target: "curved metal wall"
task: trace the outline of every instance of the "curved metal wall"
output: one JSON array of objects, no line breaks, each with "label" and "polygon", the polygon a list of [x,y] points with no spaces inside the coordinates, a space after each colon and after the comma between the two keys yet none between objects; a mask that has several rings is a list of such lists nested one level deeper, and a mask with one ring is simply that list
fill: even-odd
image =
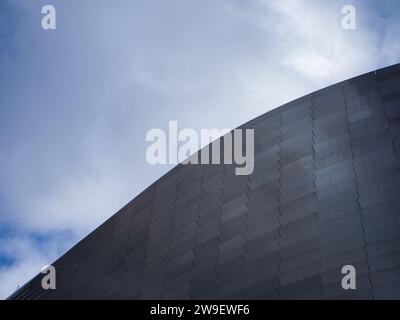
[{"label": "curved metal wall", "polygon": [[[101,298],[157,299],[213,299],[217,298],[250,299],[329,299],[333,298],[360,299],[400,298],[400,64],[339,83],[296,100],[256,118],[240,128],[255,128],[255,170],[250,176],[235,176],[233,165],[179,165],[156,182],[110,219],[54,263],[57,271],[57,289],[45,291],[40,286],[41,277],[37,277],[11,297],[16,299]],[[343,290],[341,269],[345,264],[356,267],[356,290]]]}]

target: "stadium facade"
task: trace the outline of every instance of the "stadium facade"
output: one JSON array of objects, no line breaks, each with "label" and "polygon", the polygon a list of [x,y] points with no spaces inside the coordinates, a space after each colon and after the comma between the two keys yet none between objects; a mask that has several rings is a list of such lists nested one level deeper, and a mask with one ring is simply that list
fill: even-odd
[{"label": "stadium facade", "polygon": [[[255,171],[247,176],[235,176],[234,165],[179,165],[153,184],[53,264],[56,269],[57,290],[42,290],[40,274],[12,295],[10,299],[400,299],[400,65],[394,65],[334,85],[305,96],[266,113],[244,124],[240,128],[253,128],[255,132]],[[344,265],[353,265],[356,271],[356,289],[344,290],[341,284]]]}]

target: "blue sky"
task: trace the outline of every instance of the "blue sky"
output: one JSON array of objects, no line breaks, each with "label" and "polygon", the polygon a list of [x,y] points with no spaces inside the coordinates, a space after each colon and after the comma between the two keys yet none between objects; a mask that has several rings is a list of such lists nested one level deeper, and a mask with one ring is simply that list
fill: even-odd
[{"label": "blue sky", "polygon": [[[167,128],[169,120],[177,120],[180,128],[233,128],[279,105],[328,85],[381,67],[400,62],[400,1],[383,1],[221,0],[117,1],[81,0],[57,1],[1,0],[0,5],[0,298],[6,297],[37,273],[42,266],[50,263],[99,225],[171,167],[149,165],[146,161],[146,132],[153,128]],[[57,11],[57,30],[45,31],[41,28],[41,7],[46,4],[53,4]],[[357,11],[357,28],[348,32],[341,28],[341,7],[347,4],[353,4]]]}]

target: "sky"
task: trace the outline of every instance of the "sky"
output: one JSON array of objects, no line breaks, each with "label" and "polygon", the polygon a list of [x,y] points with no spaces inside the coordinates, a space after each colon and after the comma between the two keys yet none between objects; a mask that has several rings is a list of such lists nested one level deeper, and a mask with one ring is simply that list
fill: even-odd
[{"label": "sky", "polygon": [[[148,0],[144,1],[128,0],[0,0],[0,299],[4,299],[34,276],[45,265],[51,263],[171,168],[172,165],[151,165],[146,162],[146,133],[153,128],[167,129],[169,120],[177,120],[179,129],[188,128],[234,128],[255,117],[294,99],[329,85],[400,61],[400,2],[396,0],[327,1],[323,0]],[[341,27],[342,7],[349,4],[356,8],[356,29],[347,31]],[[52,4],[56,10],[56,30],[42,30],[42,6]]]}]

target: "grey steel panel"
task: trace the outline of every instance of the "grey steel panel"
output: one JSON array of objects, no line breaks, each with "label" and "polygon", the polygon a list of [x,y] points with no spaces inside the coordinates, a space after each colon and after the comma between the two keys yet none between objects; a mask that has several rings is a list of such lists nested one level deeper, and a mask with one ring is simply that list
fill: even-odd
[{"label": "grey steel panel", "polygon": [[[235,165],[179,165],[157,181],[56,262],[58,290],[42,292],[39,275],[11,297],[18,299],[114,298],[133,299],[199,299],[203,298],[264,299],[365,299],[400,298],[400,162],[400,66],[396,65],[342,82],[298,99],[248,122],[239,128],[255,128],[255,171],[249,176],[235,176]],[[346,264],[353,264],[357,271],[357,291],[344,291],[341,287],[341,267]]]}]

